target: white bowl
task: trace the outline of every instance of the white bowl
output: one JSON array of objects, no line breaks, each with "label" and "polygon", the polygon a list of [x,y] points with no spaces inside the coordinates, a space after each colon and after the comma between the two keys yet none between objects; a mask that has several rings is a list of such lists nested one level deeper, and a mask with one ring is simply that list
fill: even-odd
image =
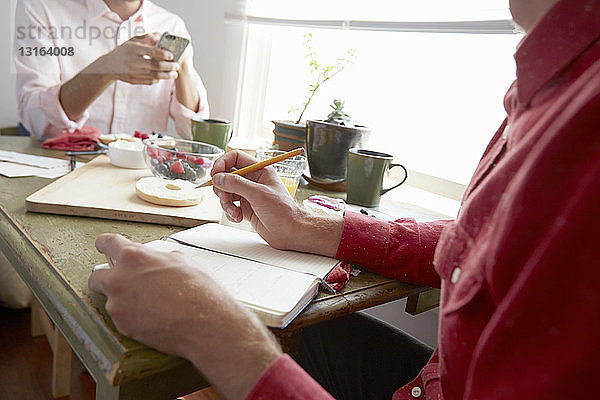
[{"label": "white bowl", "polygon": [[147,168],[143,152],[144,146],[140,141],[131,142],[133,141],[118,140],[108,144],[108,154],[112,165],[123,168],[138,169],[142,169]]}]

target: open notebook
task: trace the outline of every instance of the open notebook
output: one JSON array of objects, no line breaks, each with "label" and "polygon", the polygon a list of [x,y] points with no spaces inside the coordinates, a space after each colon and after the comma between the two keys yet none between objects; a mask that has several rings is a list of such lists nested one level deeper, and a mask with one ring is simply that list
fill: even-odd
[{"label": "open notebook", "polygon": [[212,278],[229,291],[231,295],[243,303],[251,310],[268,326],[284,328],[311,302],[318,292],[319,284],[339,261],[332,258],[299,252],[277,250],[267,244],[258,234],[218,224],[210,223],[179,232],[164,239],[145,244],[159,251],[180,250],[194,260]]}]

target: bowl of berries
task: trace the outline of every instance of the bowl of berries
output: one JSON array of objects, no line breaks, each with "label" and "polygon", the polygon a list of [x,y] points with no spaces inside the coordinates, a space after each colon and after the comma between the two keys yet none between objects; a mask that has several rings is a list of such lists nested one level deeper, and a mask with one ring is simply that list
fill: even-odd
[{"label": "bowl of berries", "polygon": [[216,146],[204,143],[187,140],[169,138],[143,139],[144,149],[144,158],[147,166],[152,172],[154,176],[165,179],[180,179],[192,182],[198,184],[202,183],[210,178],[209,174],[214,161],[225,153],[222,149]]}]

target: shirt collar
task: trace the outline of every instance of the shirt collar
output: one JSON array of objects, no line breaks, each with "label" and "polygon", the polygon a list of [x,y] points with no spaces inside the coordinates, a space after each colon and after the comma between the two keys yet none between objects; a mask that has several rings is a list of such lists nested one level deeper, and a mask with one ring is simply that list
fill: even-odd
[{"label": "shirt collar", "polygon": [[[86,3],[90,20],[104,15],[112,12],[106,3],[102,0],[86,0]],[[147,3],[151,3],[147,0],[143,0],[139,10],[130,17],[130,21],[143,21],[147,12]]]},{"label": "shirt collar", "polygon": [[551,8],[525,37],[518,47],[515,56],[517,67],[517,89],[520,102],[529,104],[537,92],[555,76],[573,61],[600,37],[600,0],[559,0],[555,6]]}]

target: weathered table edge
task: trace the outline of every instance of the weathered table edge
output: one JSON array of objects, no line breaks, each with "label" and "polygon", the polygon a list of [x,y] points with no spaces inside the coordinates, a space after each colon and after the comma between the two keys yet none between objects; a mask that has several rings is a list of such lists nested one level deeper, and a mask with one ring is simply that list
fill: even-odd
[{"label": "weathered table edge", "polygon": [[[194,389],[208,384],[205,378],[186,360],[163,354],[139,344],[139,347],[126,351],[114,337],[112,332],[103,324],[92,322],[103,317],[90,311],[93,307],[88,304],[77,307],[69,305],[82,301],[84,296],[78,296],[73,288],[69,286],[45,253],[44,246],[34,241],[0,204],[0,248],[11,263],[23,267],[15,269],[23,278],[43,306],[49,304],[53,307],[44,306],[44,309],[63,335],[95,380],[103,379],[113,386],[118,386],[163,372],[175,368],[195,371],[193,379],[188,385]],[[161,366],[148,371],[143,371],[132,375],[130,371],[138,371],[135,360],[140,353],[152,354],[163,359]],[[105,352],[100,351],[98,343],[103,345]],[[50,283],[56,284],[49,291]]]}]

